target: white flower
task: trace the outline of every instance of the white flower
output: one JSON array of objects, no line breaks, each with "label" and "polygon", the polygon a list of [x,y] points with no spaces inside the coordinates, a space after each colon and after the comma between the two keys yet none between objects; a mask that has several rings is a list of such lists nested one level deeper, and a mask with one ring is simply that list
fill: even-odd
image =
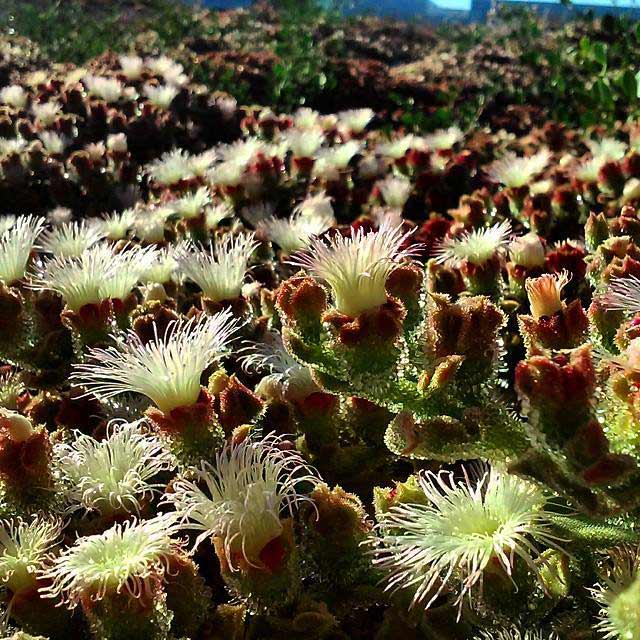
[{"label": "white flower", "polygon": [[55,132],[51,131],[44,131],[39,134],[39,137],[43,145],[46,152],[50,154],[62,154],[69,143],[69,140],[64,136],[62,136]]},{"label": "white flower", "polygon": [[51,583],[39,590],[44,597],[59,598],[72,609],[84,600],[99,601],[109,594],[126,593],[135,598],[151,594],[158,580],[162,580],[171,560],[182,551],[181,544],[171,537],[177,529],[173,516],[161,515],[149,520],[138,522],[134,520],[116,524],[101,534],[81,538],[63,552],[41,576]]},{"label": "white flower", "polygon": [[110,424],[106,439],[99,440],[76,431],[75,438],[71,443],[56,444],[54,451],[54,466],[57,476],[63,485],[69,513],[80,509],[98,512],[102,515],[125,512],[138,514],[147,499],[161,493],[166,483],[158,482],[159,474],[173,470],[175,461],[169,451],[165,449],[159,439],[144,428],[144,420],[133,423]]},{"label": "white flower", "polygon": [[20,137],[16,138],[0,138],[0,156],[3,156],[15,154],[20,154],[27,149],[27,141]]},{"label": "white flower", "polygon": [[385,286],[389,275],[402,261],[413,256],[419,247],[401,248],[412,232],[403,233],[399,227],[392,226],[384,222],[377,232],[365,233],[361,227],[356,232],[352,229],[349,237],[337,234],[327,241],[320,239],[312,239],[309,248],[288,260],[289,264],[305,269],[313,276],[326,282],[332,289],[335,306],[340,312],[350,316],[354,316],[384,304],[387,298]]},{"label": "white flower", "polygon": [[217,455],[213,465],[203,461],[194,481],[179,477],[172,486],[173,491],[166,499],[175,507],[178,517],[190,528],[201,532],[196,541],[196,545],[208,538],[217,537],[221,539],[226,560],[232,571],[238,569],[238,562],[241,558],[250,566],[261,568],[260,553],[268,543],[280,536],[283,530],[281,518],[294,515],[294,509],[304,503],[312,503],[308,497],[299,491],[302,483],[314,485],[319,481],[316,474],[296,452],[280,450],[279,445],[282,439],[274,436],[269,436],[259,441],[245,440],[238,444],[229,444]]},{"label": "white flower", "polygon": [[161,57],[147,58],[146,63],[147,68],[155,75],[163,77],[167,81],[172,78],[180,77],[184,70],[183,66],[166,56],[159,56]]},{"label": "white flower", "polygon": [[423,137],[423,143],[425,147],[431,150],[448,150],[453,148],[458,143],[464,139],[464,134],[458,127],[454,126],[447,128],[434,131],[434,132]]},{"label": "white flower", "polygon": [[360,142],[352,140],[348,142],[329,148],[324,148],[319,150],[314,167],[314,176],[332,178],[338,171],[346,169],[353,157],[360,152],[362,146]]},{"label": "white flower", "polygon": [[145,344],[135,332],[129,331],[126,336],[126,340],[105,349],[94,348],[89,351],[86,361],[75,366],[71,379],[75,385],[82,386],[101,399],[108,399],[122,393],[134,392],[149,397],[164,414],[176,408],[195,404],[200,393],[200,380],[202,373],[224,353],[228,344],[240,325],[240,321],[232,316],[229,309],[211,316],[202,315],[196,319],[172,321],[163,335],[159,335],[154,323],[154,339]]},{"label": "white flower", "polygon": [[245,166],[239,163],[228,161],[219,164],[212,168],[207,175],[207,179],[211,185],[218,187],[234,187],[239,185],[242,181],[245,171]]},{"label": "white flower", "polygon": [[0,218],[0,236],[10,229],[16,224],[17,216],[10,214],[3,214]]},{"label": "white flower", "polygon": [[190,193],[168,203],[168,206],[172,209],[174,213],[183,218],[190,219],[198,217],[211,202],[211,196],[207,187],[205,186],[192,193]]},{"label": "white flower", "polygon": [[194,173],[190,157],[185,151],[179,149],[175,149],[164,154],[158,159],[152,162],[146,166],[146,173],[151,180],[160,185],[166,186],[170,186],[184,180],[188,180],[194,177]]},{"label": "white flower", "polygon": [[398,209],[402,209],[406,203],[411,193],[413,186],[411,182],[406,178],[402,177],[389,176],[383,180],[378,182],[377,185],[381,193],[386,204],[391,207]]},{"label": "white flower", "polygon": [[574,176],[579,180],[586,183],[593,183],[597,182],[600,169],[605,162],[605,160],[599,157],[595,157],[578,165],[573,172]]},{"label": "white flower", "polygon": [[525,157],[519,157],[513,152],[508,153],[498,160],[494,161],[486,171],[493,182],[503,185],[508,188],[518,188],[528,184],[545,169],[550,159],[551,155],[549,151],[545,149],[531,156]]},{"label": "white flower", "polygon": [[316,127],[318,124],[320,119],[320,115],[318,112],[307,107],[301,107],[293,114],[294,126],[300,129],[308,129]]},{"label": "white flower", "polygon": [[106,145],[108,150],[117,153],[126,153],[128,150],[128,145],[127,138],[125,133],[120,133],[116,134],[109,134],[107,137],[107,141]]},{"label": "white flower", "polygon": [[234,163],[245,168],[258,153],[264,153],[266,149],[265,143],[261,140],[255,137],[249,137],[243,140],[239,140],[231,144],[223,145],[218,149],[223,162],[227,162]]},{"label": "white flower", "polygon": [[323,143],[325,138],[324,131],[319,127],[307,129],[290,129],[281,135],[294,157],[301,158],[310,158],[314,156]]},{"label": "white flower", "polygon": [[630,314],[634,314],[640,312],[640,279],[632,275],[622,278],[615,278],[610,281],[602,301],[606,309],[623,311]]},{"label": "white flower", "polygon": [[17,109],[24,109],[28,101],[28,94],[21,85],[10,85],[0,89],[0,103],[8,105]]},{"label": "white flower", "polygon": [[138,80],[142,75],[144,68],[144,61],[139,56],[131,55],[133,56],[122,55],[118,57],[122,73],[128,80]]},{"label": "white flower", "polygon": [[153,251],[153,262],[145,269],[141,275],[141,282],[148,284],[153,283],[165,284],[171,280],[178,266],[174,256],[174,247],[170,245],[168,247]]},{"label": "white flower", "polygon": [[398,159],[403,157],[409,149],[414,146],[416,139],[413,134],[409,134],[403,137],[380,144],[376,148],[376,153],[380,155],[388,157],[392,159]]},{"label": "white flower", "polygon": [[479,266],[484,264],[496,255],[500,255],[507,246],[511,232],[511,226],[507,220],[487,228],[468,231],[457,237],[448,237],[443,240],[433,253],[438,263],[443,263],[447,262],[456,265],[466,261]]},{"label": "white flower", "polygon": [[375,113],[372,109],[366,108],[362,108],[360,109],[355,109],[342,111],[337,114],[339,122],[342,125],[347,129],[356,134],[362,133],[373,118]]},{"label": "white flower", "polygon": [[145,95],[151,104],[163,109],[168,109],[179,92],[179,89],[173,85],[158,85],[158,86],[147,83],[143,89]]},{"label": "white flower", "polygon": [[206,297],[216,302],[236,298],[241,295],[241,290],[248,267],[249,260],[257,246],[253,233],[234,236],[228,233],[208,249],[198,247],[190,241],[185,242],[176,252],[176,259],[178,263],[180,272],[198,285]]},{"label": "white flower", "polygon": [[605,640],[637,639],[638,625],[638,586],[640,579],[640,555],[637,548],[625,547],[620,547],[610,552],[611,560],[611,565],[599,584],[589,591],[600,607],[599,616],[599,621],[596,628]]},{"label": "white flower", "polygon": [[89,223],[84,221],[78,222],[69,222],[63,223],[42,234],[40,241],[40,250],[61,257],[78,257],[87,249],[95,244],[104,237],[104,233],[101,227],[98,223]]},{"label": "white flower", "polygon": [[61,113],[61,105],[56,102],[46,102],[44,103],[33,103],[31,108],[37,123],[44,127],[52,125]]},{"label": "white flower", "polygon": [[121,212],[104,213],[100,222],[102,230],[108,240],[120,240],[126,238],[129,231],[134,225],[136,214],[135,209],[127,209]]},{"label": "white flower", "polygon": [[234,216],[234,208],[229,202],[219,202],[205,208],[205,223],[208,230],[215,230],[221,221]]},{"label": "white flower", "polygon": [[83,252],[79,257],[65,257],[57,256],[45,262],[34,277],[33,288],[54,291],[61,295],[69,309],[76,312],[86,304],[96,304],[109,299],[123,299],[127,297],[139,281],[143,272],[152,263],[153,255],[148,248],[144,249],[137,246],[128,247],[115,254],[109,246],[102,244],[97,244]]},{"label": "white flower", "polygon": [[561,297],[562,289],[567,285],[570,280],[570,275],[565,269],[561,273],[545,274],[537,278],[527,278],[525,286],[531,309],[532,316],[537,320],[545,316],[551,316],[563,308]]},{"label": "white flower", "polygon": [[7,409],[11,411],[16,411],[19,397],[25,390],[25,385],[21,373],[14,371],[8,371],[0,374],[0,409]]},{"label": "white flower", "polygon": [[145,244],[161,243],[164,241],[165,229],[167,218],[171,216],[174,212],[168,207],[162,207],[160,208],[138,209],[135,213],[133,223],[133,230],[135,237]]},{"label": "white flower", "polygon": [[465,470],[464,481],[457,482],[451,472],[428,472],[418,476],[418,483],[428,504],[396,504],[379,518],[377,546],[373,549],[374,565],[387,573],[387,590],[408,589],[414,590],[412,606],[420,604],[427,609],[454,580],[460,584],[456,603],[461,606],[463,598],[482,582],[484,569],[493,561],[510,576],[516,556],[537,573],[536,561],[540,553],[535,544],[558,549],[545,509],[545,497],[539,486],[519,478],[492,469],[477,479],[471,479]]},{"label": "white flower", "polygon": [[119,101],[123,96],[124,88],[121,82],[115,78],[111,78],[91,75],[85,77],[83,81],[87,90],[90,95],[97,97],[108,103],[114,103]]},{"label": "white flower", "polygon": [[36,241],[44,226],[46,220],[29,215],[30,216],[21,216],[14,220],[12,225],[9,229],[4,231],[0,237],[0,280],[9,286],[24,278],[28,262],[35,247]]},{"label": "white flower", "polygon": [[480,635],[476,636],[473,640],[559,640],[557,635],[553,632],[545,633],[541,630],[521,630],[516,627],[502,628],[492,632],[484,631],[480,632]]},{"label": "white flower", "polygon": [[613,138],[608,137],[600,140],[586,140],[585,144],[589,149],[593,157],[599,159],[602,163],[620,160],[626,154],[627,148],[626,143],[617,140]]},{"label": "white flower", "polygon": [[84,149],[87,153],[93,162],[98,162],[102,161],[104,157],[106,152],[106,148],[103,142],[99,142],[95,143],[90,143],[86,145]]},{"label": "white flower", "polygon": [[33,589],[36,585],[38,574],[49,560],[52,550],[61,542],[62,524],[59,518],[46,518],[42,516],[35,516],[30,520],[24,520],[20,518],[0,521],[0,582],[15,596]]},{"label": "white flower", "polygon": [[272,381],[282,386],[284,392],[299,397],[303,397],[319,390],[312,378],[310,369],[298,363],[287,351],[283,343],[281,334],[273,330],[267,332],[259,342],[245,341],[242,348],[238,352],[238,361],[244,370],[248,372],[267,374],[256,387],[256,392],[259,396],[259,387]]},{"label": "white flower", "polygon": [[534,232],[529,232],[523,236],[513,239],[509,245],[510,260],[515,264],[529,269],[543,266],[545,261],[545,250],[539,236]]},{"label": "white flower", "polygon": [[322,218],[327,220],[332,219],[332,224],[335,224],[334,213],[333,207],[331,201],[331,197],[326,195],[325,191],[322,191],[313,196],[309,196],[297,205],[294,211],[301,215]]},{"label": "white flower", "polygon": [[335,219],[332,213],[327,216],[325,211],[318,215],[314,213],[311,207],[297,209],[290,218],[281,218],[271,217],[258,223],[256,230],[257,234],[274,242],[281,248],[284,256],[303,249],[308,246],[312,238],[324,232],[335,224]]}]

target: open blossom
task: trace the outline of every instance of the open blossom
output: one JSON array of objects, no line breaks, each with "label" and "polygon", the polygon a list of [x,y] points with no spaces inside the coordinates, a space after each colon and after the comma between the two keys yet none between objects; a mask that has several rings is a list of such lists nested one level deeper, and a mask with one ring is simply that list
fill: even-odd
[{"label": "open blossom", "polygon": [[500,256],[507,247],[511,233],[511,225],[507,220],[487,228],[464,232],[461,236],[445,238],[436,249],[434,254],[438,262],[458,265],[465,261],[480,266],[484,264],[495,256]]},{"label": "open blossom", "polygon": [[49,154],[62,154],[69,144],[69,140],[65,137],[53,131],[44,131],[39,134],[39,137],[43,145],[45,151]]},{"label": "open blossom", "polygon": [[636,639],[639,628],[638,607],[638,597],[640,593],[640,553],[636,547],[623,546],[617,548],[610,552],[610,566],[604,570],[601,580],[590,592],[600,608],[599,615],[599,621],[596,628],[605,640],[627,639]]},{"label": "open blossom", "polygon": [[560,273],[546,274],[536,278],[528,278],[525,283],[525,286],[531,309],[532,316],[537,320],[545,316],[551,316],[562,309],[563,305],[561,298],[562,289],[567,285],[570,279],[570,275],[566,270]]},{"label": "open blossom", "polygon": [[372,551],[374,565],[387,573],[387,590],[408,589],[413,591],[412,606],[430,607],[446,587],[454,581],[460,585],[456,601],[460,606],[465,596],[481,585],[484,571],[492,560],[510,576],[517,557],[536,573],[540,551],[534,543],[556,549],[558,540],[553,534],[546,509],[544,492],[536,485],[493,468],[474,479],[465,471],[464,480],[457,482],[451,472],[428,473],[419,474],[417,482],[424,495],[425,504],[402,503],[393,506],[380,517],[377,540]]},{"label": "open blossom", "polygon": [[39,573],[48,561],[52,551],[61,542],[62,532],[62,521],[58,518],[49,518],[39,515],[27,520],[16,518],[0,521],[0,582],[10,591],[13,596],[18,596],[35,588]]},{"label": "open blossom", "polygon": [[124,92],[124,88],[121,82],[115,78],[111,78],[91,75],[86,77],[83,80],[89,94],[99,98],[108,103],[114,103],[119,101],[122,97]]},{"label": "open blossom", "polygon": [[589,149],[593,157],[598,159],[602,163],[619,160],[624,156],[627,150],[627,144],[610,137],[606,137],[599,140],[586,140],[585,143]]},{"label": "open blossom", "polygon": [[518,188],[528,184],[543,171],[549,162],[551,155],[548,150],[543,150],[531,156],[525,157],[518,157],[513,152],[508,153],[500,159],[493,162],[488,171],[489,177],[495,182],[503,185],[508,188]]},{"label": "open blossom", "polygon": [[80,221],[82,222],[70,222],[64,223],[42,234],[39,245],[42,251],[61,257],[78,257],[87,249],[95,244],[104,237],[104,232],[99,223],[95,224],[90,222]]},{"label": "open blossom", "polygon": [[12,226],[0,235],[0,280],[6,284],[11,285],[24,278],[27,267],[38,238],[45,223],[44,219],[31,216],[21,216],[12,221]]},{"label": "open blossom", "polygon": [[398,209],[402,209],[406,203],[414,186],[407,178],[390,176],[376,183],[387,206]]},{"label": "open blossom", "polygon": [[153,253],[153,260],[143,271],[140,278],[141,282],[147,284],[156,283],[163,284],[169,282],[174,276],[177,270],[178,266],[175,256],[175,251],[174,246],[170,245],[161,249],[156,249]]},{"label": "open blossom", "polygon": [[147,83],[143,89],[144,93],[150,103],[160,108],[168,109],[175,98],[179,94],[179,89],[175,86],[170,84],[164,85],[154,85]]},{"label": "open blossom", "polygon": [[197,191],[190,193],[170,202],[168,206],[173,210],[173,212],[182,218],[189,219],[195,218],[200,215],[211,202],[211,196],[207,187],[200,187]]},{"label": "open blossom", "polygon": [[21,85],[10,85],[0,89],[0,103],[8,105],[17,109],[22,109],[26,107],[28,100],[28,94]]},{"label": "open blossom", "polygon": [[144,69],[144,60],[138,56],[132,55],[133,56],[123,55],[118,57],[122,73],[128,80],[136,80],[140,78]]},{"label": "open blossom", "polygon": [[227,563],[232,571],[237,570],[240,558],[250,566],[262,568],[260,554],[267,544],[280,536],[283,531],[282,519],[293,516],[295,508],[312,501],[300,489],[306,484],[311,490],[318,481],[317,475],[296,452],[280,450],[281,438],[272,435],[260,440],[246,439],[239,443],[228,444],[216,455],[214,463],[203,462],[194,479],[180,478],[173,484],[172,493],[167,495],[167,501],[175,507],[177,515],[185,527],[200,531],[196,544],[213,537],[220,538]]},{"label": "open blossom", "polygon": [[332,147],[320,149],[316,155],[316,160],[313,168],[313,172],[316,177],[331,180],[337,180],[340,172],[346,169],[354,156],[360,152],[362,146],[358,141],[352,140],[343,144]]},{"label": "open blossom", "polygon": [[337,234],[328,240],[318,238],[312,239],[308,249],[293,256],[288,260],[289,264],[305,269],[313,276],[327,283],[332,290],[336,309],[345,315],[355,316],[365,311],[378,307],[386,302],[387,296],[385,285],[390,274],[401,262],[414,256],[419,247],[402,248],[412,232],[402,233],[401,229],[384,222],[377,232],[365,233],[361,227],[357,231],[352,229],[349,237]]},{"label": "open blossom", "polygon": [[290,129],[284,133],[282,137],[293,154],[294,157],[301,158],[312,158],[323,144],[325,137],[324,131],[319,127],[305,129]]},{"label": "open blossom", "polygon": [[406,153],[416,142],[416,138],[413,134],[409,134],[402,137],[394,139],[378,145],[375,150],[378,155],[385,156],[394,159],[402,158]]},{"label": "open blossom", "polygon": [[188,180],[192,178],[196,175],[193,169],[191,157],[184,151],[179,149],[175,149],[166,153],[146,166],[146,172],[149,178],[159,185],[170,186],[184,180]]},{"label": "open blossom", "polygon": [[464,134],[461,129],[455,126],[453,126],[446,129],[435,130],[434,132],[423,137],[422,142],[425,148],[433,150],[441,150],[443,151],[451,149],[464,139]]},{"label": "open blossom", "polygon": [[[276,243],[281,249],[284,256],[307,247],[313,237],[319,235],[334,225],[336,221],[332,212],[328,214],[325,207],[313,207],[304,203],[288,218],[277,218],[273,216],[259,222],[256,231],[259,236],[264,237]],[[314,212],[320,209],[320,213]]]},{"label": "open blossom", "polygon": [[27,141],[20,137],[14,138],[4,138],[0,137],[0,156],[8,156],[14,154],[20,154],[25,151],[28,145]]},{"label": "open blossom", "polygon": [[71,380],[75,385],[81,386],[101,399],[107,399],[125,393],[134,392],[149,397],[164,414],[178,407],[193,405],[197,400],[201,392],[200,380],[202,373],[223,354],[240,325],[228,309],[211,316],[202,315],[188,320],[181,319],[172,322],[161,335],[154,322],[154,339],[144,343],[134,331],[130,331],[114,346],[90,349],[85,362],[75,365]]},{"label": "open blossom", "polygon": [[102,600],[105,596],[126,593],[135,598],[151,595],[156,584],[163,579],[172,559],[183,551],[181,543],[172,537],[178,531],[173,517],[166,515],[161,515],[152,519],[138,522],[134,520],[116,524],[102,533],[80,538],[53,561],[51,567],[41,574],[49,584],[39,590],[43,596],[61,600],[71,609],[83,602]]},{"label": "open blossom", "polygon": [[234,236],[229,233],[207,249],[199,247],[190,241],[185,242],[176,252],[176,258],[180,272],[199,286],[206,297],[215,302],[237,298],[240,294],[248,268],[249,261],[257,246],[253,233]]},{"label": "open blossom", "polygon": [[359,134],[364,131],[375,115],[375,112],[369,108],[362,108],[360,109],[355,109],[342,111],[337,114],[339,123],[352,133]]},{"label": "open blossom", "polygon": [[108,245],[97,244],[83,252],[80,256],[68,257],[57,256],[45,262],[34,275],[32,286],[36,289],[54,291],[61,295],[69,309],[76,312],[86,304],[95,304],[110,299],[123,299],[127,297],[139,281],[143,272],[150,264],[154,257],[149,249],[143,249],[137,246],[131,246],[115,254]]},{"label": "open blossom", "polygon": [[53,102],[38,103],[34,103],[31,108],[37,123],[45,127],[52,125],[61,113],[61,105],[57,102]]},{"label": "open blossom", "polygon": [[165,485],[159,481],[159,474],[173,469],[175,462],[169,451],[165,449],[159,439],[144,428],[144,421],[130,424],[112,424],[104,440],[97,440],[88,435],[76,432],[75,439],[68,443],[58,443],[54,450],[54,467],[59,480],[62,484],[68,512],[79,510],[94,511],[103,515],[118,512],[139,514],[144,501],[161,492]]},{"label": "open blossom", "polygon": [[640,279],[634,276],[628,276],[623,278],[616,278],[611,281],[603,298],[603,303],[606,309],[623,311],[631,314],[640,312]]},{"label": "open blossom", "polygon": [[103,233],[108,240],[120,240],[126,238],[129,232],[133,228],[136,215],[135,209],[125,209],[125,211],[108,213],[104,214],[99,222]]}]

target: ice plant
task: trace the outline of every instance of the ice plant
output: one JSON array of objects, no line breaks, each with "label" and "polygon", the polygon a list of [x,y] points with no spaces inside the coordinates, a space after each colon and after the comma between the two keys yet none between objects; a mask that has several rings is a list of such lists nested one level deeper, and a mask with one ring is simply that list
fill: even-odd
[{"label": "ice plant", "polygon": [[404,247],[405,243],[411,235],[410,231],[405,233],[398,227],[392,226],[385,222],[381,226],[378,231],[366,233],[362,228],[351,230],[349,237],[338,234],[327,240],[320,238],[312,239],[308,249],[289,258],[288,263],[306,270],[314,277],[328,284],[333,293],[335,306],[338,311],[349,316],[354,316],[384,304],[387,299],[387,293],[385,287],[388,277],[401,263],[415,255],[416,247]]},{"label": "ice plant", "polygon": [[274,242],[280,247],[283,255],[287,255],[300,250],[308,246],[312,238],[319,235],[335,224],[335,219],[332,213],[328,214],[324,212],[317,214],[313,211],[311,206],[299,209],[288,218],[277,218],[273,216],[258,223],[256,230],[257,234]]},{"label": "ice plant", "polygon": [[95,244],[104,237],[104,233],[99,223],[94,223],[82,221],[64,223],[42,234],[39,244],[41,251],[65,258],[68,257],[78,257],[87,249]]},{"label": "ice plant", "polygon": [[521,629],[515,627],[503,628],[493,631],[483,631],[473,640],[558,640],[558,636],[553,632],[546,633],[540,629]]},{"label": "ice plant", "polygon": [[520,237],[514,239],[509,245],[509,253],[510,261],[515,264],[530,269],[540,268],[544,265],[545,257],[545,249],[538,235],[534,232],[530,232]]},{"label": "ice plant", "polygon": [[154,322],[154,338],[146,343],[133,331],[128,331],[125,340],[105,349],[95,348],[90,350],[86,361],[75,365],[72,380],[75,385],[83,387],[101,399],[107,399],[124,393],[135,392],[150,398],[165,415],[175,408],[191,405],[197,402],[201,390],[200,379],[204,370],[222,355],[240,325],[239,321],[233,318],[228,309],[213,315],[173,321],[161,335]]},{"label": "ice plant", "polygon": [[97,440],[91,436],[76,432],[72,442],[58,444],[54,449],[54,463],[57,475],[63,487],[68,514],[80,510],[99,513],[102,517],[117,514],[139,514],[151,498],[162,491],[164,484],[158,481],[161,474],[172,470],[175,464],[174,458],[155,435],[151,434],[143,421],[132,423],[112,423],[104,440]]},{"label": "ice plant", "polygon": [[44,219],[31,216],[21,216],[14,220],[12,226],[0,235],[0,280],[9,286],[23,279],[30,259],[36,245],[37,240],[45,223]]},{"label": "ice plant", "polygon": [[413,186],[409,180],[405,178],[391,176],[376,184],[381,193],[386,205],[393,208],[402,209],[406,203],[411,193]]},{"label": "ice plant", "polygon": [[21,85],[15,84],[4,87],[0,91],[0,103],[19,109],[25,108],[28,102],[28,95],[24,88]]},{"label": "ice plant", "polygon": [[482,266],[493,258],[501,255],[508,245],[511,232],[511,225],[507,220],[489,227],[466,232],[456,237],[448,237],[443,240],[434,252],[437,262],[458,265],[465,262],[478,266]]},{"label": "ice plant", "polygon": [[134,225],[136,213],[134,209],[126,209],[121,212],[115,212],[104,214],[99,222],[103,233],[108,240],[120,240],[125,239]]},{"label": "ice plant", "polygon": [[168,109],[179,92],[179,89],[175,86],[170,84],[164,85],[158,85],[146,84],[143,89],[145,95],[151,104],[163,109]]},{"label": "ice plant", "polygon": [[342,111],[337,114],[340,125],[349,131],[355,134],[359,134],[364,131],[375,115],[375,112],[369,108],[361,108]]},{"label": "ice plant", "polygon": [[79,257],[56,257],[46,261],[34,276],[33,288],[54,291],[60,294],[71,311],[78,312],[84,305],[100,303],[105,300],[126,298],[139,281],[143,272],[152,263],[153,255],[149,250],[134,246],[125,249],[115,254],[108,245],[98,244],[86,250]]},{"label": "ice plant", "polygon": [[108,103],[117,103],[122,97],[124,92],[124,88],[121,82],[115,78],[110,78],[92,75],[89,75],[83,80],[89,94],[102,99]]},{"label": "ice plant", "polygon": [[631,314],[640,312],[640,279],[633,275],[622,278],[616,278],[611,281],[603,298],[603,303],[605,307],[611,310],[623,311]]},{"label": "ice plant", "polygon": [[164,154],[158,159],[147,165],[146,172],[151,180],[161,186],[168,186],[176,184],[183,180],[189,180],[195,176],[191,159],[185,151],[179,149],[175,149]]},{"label": "ice plant", "polygon": [[605,640],[623,639],[628,640],[637,640],[640,636],[640,610],[638,603],[640,596],[640,556],[636,548],[621,547],[611,552],[611,566],[602,579],[591,591],[592,595],[600,607],[599,620],[596,628]]},{"label": "ice plant", "polygon": [[144,60],[138,56],[121,55],[118,59],[121,67],[122,73],[128,80],[136,80],[140,78],[144,69]]},{"label": "ice plant", "polygon": [[229,233],[207,249],[203,247],[199,248],[189,240],[176,251],[176,259],[180,272],[199,286],[205,297],[214,302],[236,299],[240,296],[245,277],[247,273],[249,261],[257,245],[252,233],[244,234],[235,236]]},{"label": "ice plant", "polygon": [[37,123],[44,127],[49,127],[54,123],[61,113],[62,107],[58,102],[46,102],[42,103],[34,103],[31,108]]},{"label": "ice plant", "polygon": [[318,481],[317,475],[296,452],[281,450],[282,438],[271,435],[259,440],[246,439],[239,443],[228,444],[216,455],[214,464],[202,463],[193,480],[183,477],[174,482],[172,494],[167,494],[167,500],[175,507],[177,515],[185,527],[201,532],[196,539],[196,546],[206,539],[219,538],[224,558],[231,572],[245,567],[265,568],[265,548],[283,534],[283,518],[292,517],[299,506],[312,500],[301,490],[306,486],[310,490]]},{"label": "ice plant", "polygon": [[550,274],[545,274],[537,278],[531,278],[527,279],[525,286],[531,309],[532,316],[537,320],[544,316],[551,316],[562,309],[563,305],[561,298],[562,289],[567,285],[570,279],[570,275],[566,270],[560,273]]},{"label": "ice plant", "polygon": [[211,196],[207,187],[200,187],[197,191],[183,196],[169,203],[169,207],[173,210],[175,214],[182,218],[190,219],[195,218],[204,212],[206,207],[211,203]]},{"label": "ice plant", "polygon": [[387,590],[409,589],[412,593],[412,606],[428,609],[445,589],[453,589],[453,583],[459,584],[455,602],[461,607],[464,597],[471,596],[482,585],[484,572],[492,561],[508,575],[512,574],[515,558],[522,561],[536,574],[538,570],[539,545],[558,549],[558,539],[553,533],[546,509],[544,492],[535,484],[492,468],[476,478],[466,471],[463,480],[457,481],[451,472],[429,472],[418,475],[417,483],[421,492],[418,503],[401,503],[392,506],[379,517],[377,544],[372,550],[374,564],[386,574]]},{"label": "ice plant", "polygon": [[140,521],[132,520],[116,524],[102,533],[81,538],[62,552],[41,575],[49,583],[39,590],[43,597],[52,598],[71,609],[81,606],[90,623],[94,633],[99,637],[130,637],[135,634],[150,638],[166,638],[171,617],[167,610],[164,588],[173,564],[183,556],[182,544],[173,537],[177,529],[175,519],[169,515],[159,515],[152,519]]},{"label": "ice plant", "polygon": [[54,548],[61,543],[62,531],[62,521],[58,518],[37,515],[28,520],[17,518],[0,521],[0,582],[11,594],[11,599],[8,605],[7,616],[11,616],[11,607],[14,599],[36,588],[39,575],[46,565]]},{"label": "ice plant", "polygon": [[512,153],[508,153],[502,158],[494,162],[490,167],[488,171],[489,177],[495,182],[503,185],[508,188],[517,188],[522,187],[528,184],[539,174],[543,171],[549,162],[551,154],[547,151],[543,150],[531,156],[525,157],[519,157]]}]

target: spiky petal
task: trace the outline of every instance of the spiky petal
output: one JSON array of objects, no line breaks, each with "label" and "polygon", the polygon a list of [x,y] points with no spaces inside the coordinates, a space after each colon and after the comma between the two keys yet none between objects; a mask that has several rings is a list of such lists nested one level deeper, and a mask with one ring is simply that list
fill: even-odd
[{"label": "spiky petal", "polygon": [[412,258],[420,248],[417,244],[407,248],[403,246],[411,235],[411,231],[405,233],[399,228],[384,221],[378,231],[366,233],[361,226],[357,231],[352,229],[349,237],[337,234],[327,241],[323,239],[313,239],[307,251],[292,256],[287,262],[306,270],[313,276],[327,283],[332,289],[336,309],[347,315],[354,316],[384,304],[387,298],[385,286],[389,275],[402,261]]},{"label": "spiky petal", "polygon": [[640,312],[640,279],[633,275],[622,278],[613,279],[609,284],[607,292],[603,298],[603,304],[607,309],[623,311],[629,313],[636,313]]},{"label": "spiky petal", "polygon": [[229,342],[241,324],[228,309],[214,315],[173,321],[161,336],[154,322],[154,339],[145,344],[134,331],[127,332],[126,339],[115,346],[91,349],[85,362],[75,365],[71,378],[74,384],[83,387],[100,398],[107,399],[123,393],[133,392],[148,396],[164,414],[180,406],[190,406],[196,402],[200,393],[200,378],[205,369],[224,353]]},{"label": "spiky petal", "polygon": [[173,516],[161,515],[149,520],[138,522],[134,520],[116,524],[100,534],[81,538],[63,552],[41,576],[51,583],[40,590],[42,596],[60,599],[72,609],[82,601],[99,601],[108,594],[127,593],[134,598],[151,595],[154,584],[163,579],[172,558],[181,552],[181,544],[171,536],[178,530]]},{"label": "spiky petal", "polygon": [[459,581],[458,604],[482,581],[484,570],[491,561],[496,561],[510,576],[515,556],[524,561],[533,571],[537,571],[535,560],[540,554],[534,543],[558,549],[557,541],[546,518],[544,494],[538,486],[512,475],[505,474],[493,468],[474,480],[465,470],[464,481],[457,482],[451,472],[427,473],[418,476],[418,483],[424,494],[426,504],[400,504],[394,506],[380,518],[378,545],[373,551],[375,565],[387,573],[388,590],[414,589],[412,605],[430,607],[445,587],[451,587],[452,580]]},{"label": "spiky petal", "polygon": [[508,245],[511,232],[511,225],[507,220],[484,229],[476,229],[472,231],[468,231],[457,237],[445,238],[433,253],[437,262],[458,265],[465,261],[480,266],[484,264],[495,256],[500,256]]},{"label": "spiky petal", "polygon": [[222,539],[225,557],[230,568],[236,571],[240,557],[250,566],[261,567],[260,551],[284,531],[280,518],[293,515],[295,508],[304,503],[312,503],[308,496],[299,491],[304,483],[316,484],[319,478],[297,453],[280,449],[282,438],[271,435],[257,441],[247,439],[237,444],[229,444],[217,455],[213,465],[203,461],[194,481],[181,476],[172,486],[173,492],[166,497],[175,508],[185,527],[201,532],[196,541],[196,545],[208,538],[217,537]]},{"label": "spiky petal", "polygon": [[44,219],[29,215],[17,217],[9,229],[5,230],[0,237],[0,280],[9,285],[14,283],[24,278],[28,262],[36,244],[37,239],[42,230],[45,223]]}]

